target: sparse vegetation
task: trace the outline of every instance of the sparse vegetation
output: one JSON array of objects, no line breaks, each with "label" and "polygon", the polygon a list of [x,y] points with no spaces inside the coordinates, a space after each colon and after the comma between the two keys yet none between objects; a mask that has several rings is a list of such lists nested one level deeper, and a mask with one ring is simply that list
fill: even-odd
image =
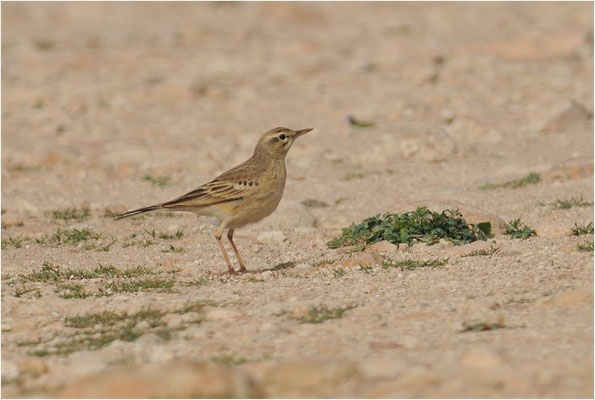
[{"label": "sparse vegetation", "polygon": [[579,225],[575,223],[575,227],[573,228],[572,229],[572,235],[577,236],[592,234],[594,234],[594,227],[593,222],[588,222],[590,223],[586,224]]},{"label": "sparse vegetation", "polygon": [[311,264],[313,268],[322,267],[320,266],[330,265],[334,263],[339,260],[338,258],[334,258],[332,259],[324,259],[316,261]]},{"label": "sparse vegetation", "polygon": [[339,307],[333,308],[329,308],[325,306],[314,306],[309,309],[305,314],[294,316],[300,323],[321,323],[327,320],[332,319],[337,319],[342,317],[346,311],[347,311],[356,307],[354,306]]},{"label": "sparse vegetation", "polygon": [[470,252],[472,253],[461,255],[461,257],[465,257],[484,256],[490,256],[494,254],[499,251],[500,248],[493,245],[491,245],[490,248],[491,249],[477,250]]},{"label": "sparse vegetation", "polygon": [[309,208],[324,208],[329,207],[329,206],[326,202],[314,199],[307,199],[303,201],[302,200],[301,204]]},{"label": "sparse vegetation", "polygon": [[383,260],[382,267],[386,269],[387,268],[397,268],[403,270],[413,270],[419,268],[436,268],[448,264],[449,258],[443,259],[419,260],[408,259],[400,260],[394,260],[382,255]]},{"label": "sparse vegetation", "polygon": [[561,209],[570,209],[574,207],[586,207],[593,206],[593,202],[583,200],[582,195],[577,197],[572,197],[568,199],[557,199],[553,204],[554,208]]},{"label": "sparse vegetation", "polygon": [[153,184],[153,185],[160,186],[166,186],[169,182],[171,178],[168,176],[164,176],[154,177],[149,175],[145,175],[142,180],[144,180]]},{"label": "sparse vegetation", "polygon": [[185,252],[185,249],[181,247],[176,247],[171,244],[169,244],[169,245],[166,249],[162,250],[162,252],[167,253],[169,252],[174,253],[180,253]]},{"label": "sparse vegetation", "polygon": [[469,324],[463,321],[463,327],[460,333],[471,332],[478,332],[487,331],[506,328],[502,320],[490,323],[486,322],[480,322]]},{"label": "sparse vegetation", "polygon": [[331,270],[333,271],[333,275],[335,278],[339,278],[344,276],[346,275],[346,271],[343,269],[337,269],[339,268]]},{"label": "sparse vegetation", "polygon": [[135,293],[140,291],[153,290],[157,290],[161,292],[171,292],[174,284],[174,281],[170,279],[151,278],[149,279],[142,279],[130,281],[113,281],[109,282],[103,287],[98,290],[100,290],[97,296],[109,296],[115,293]]},{"label": "sparse vegetation", "polygon": [[442,238],[457,244],[467,243],[479,240],[485,240],[491,232],[491,227],[489,222],[476,225],[469,225],[462,217],[461,213],[457,210],[446,210],[440,213],[433,212],[424,207],[419,207],[414,211],[401,214],[383,214],[368,218],[358,224],[354,224],[344,229],[342,235],[326,243],[329,248],[335,248],[363,243],[370,244],[385,240],[394,244],[405,243],[410,245],[416,242],[424,242],[429,245],[437,242]]},{"label": "sparse vegetation", "polygon": [[517,180],[514,180],[501,183],[491,184],[487,184],[480,186],[480,190],[491,190],[501,188],[517,188],[522,187],[533,184],[537,184],[540,180],[540,174],[535,173],[531,173],[524,177]]},{"label": "sparse vegetation", "polygon": [[94,240],[102,238],[100,234],[91,229],[85,228],[83,229],[59,229],[55,234],[51,235],[45,235],[39,239],[35,239],[38,244],[60,245],[67,244],[71,244],[75,245],[83,241]]},{"label": "sparse vegetation", "polygon": [[211,357],[210,361],[219,364],[230,366],[234,366],[243,364],[249,361],[247,359],[243,357],[237,358],[230,354],[221,354],[223,355],[219,355]]},{"label": "sparse vegetation", "polygon": [[173,239],[178,239],[183,238],[184,234],[183,230],[177,230],[174,234],[170,234],[166,232],[157,232],[154,230],[151,231],[145,230],[146,233],[153,238],[158,238],[166,240]]},{"label": "sparse vegetation", "polygon": [[594,250],[594,243],[591,241],[585,241],[585,242],[577,244],[577,250],[581,252],[593,252]]},{"label": "sparse vegetation", "polygon": [[61,284],[57,285],[55,292],[57,293],[59,297],[66,299],[76,298],[80,298],[84,299],[92,295],[86,291],[85,287],[81,284],[71,283],[66,284]]},{"label": "sparse vegetation", "polygon": [[52,215],[54,219],[69,220],[73,220],[81,221],[86,219],[90,217],[90,209],[85,207],[80,209],[74,208],[68,208],[64,210],[57,210],[51,211],[51,215]]},{"label": "sparse vegetation", "polygon": [[7,239],[2,239],[1,244],[1,248],[2,250],[6,249],[10,246],[14,247],[15,248],[22,248],[25,241],[27,241],[31,239],[29,238],[22,237],[20,238],[16,237],[12,237]]},{"label": "sparse vegetation", "polygon": [[63,321],[64,327],[75,330],[70,333],[63,335],[57,335],[53,338],[45,341],[38,340],[18,343],[22,347],[31,347],[29,354],[41,357],[51,355],[65,355],[82,350],[97,350],[109,344],[115,340],[132,341],[147,333],[154,333],[166,341],[171,339],[175,332],[185,329],[191,324],[202,322],[202,316],[195,320],[181,324],[175,327],[170,327],[163,321],[163,317],[168,314],[202,313],[202,303],[197,302],[185,305],[171,311],[166,311],[150,308],[144,308],[134,313],[106,311],[66,317]]},{"label": "sparse vegetation", "polygon": [[522,223],[520,218],[517,218],[508,222],[505,227],[504,234],[511,236],[511,238],[516,239],[522,239],[524,240],[537,235],[536,231],[526,225]]}]

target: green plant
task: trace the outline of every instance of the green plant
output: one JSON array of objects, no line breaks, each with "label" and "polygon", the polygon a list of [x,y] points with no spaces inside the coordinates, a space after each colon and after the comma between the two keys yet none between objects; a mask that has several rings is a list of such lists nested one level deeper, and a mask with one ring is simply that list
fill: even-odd
[{"label": "green plant", "polygon": [[387,213],[368,218],[357,224],[344,228],[341,236],[327,242],[328,248],[335,248],[362,243],[370,244],[385,240],[394,244],[405,243],[410,245],[417,241],[433,244],[443,238],[456,244],[468,243],[478,240],[485,240],[491,232],[491,227],[489,222],[482,223],[477,225],[470,225],[462,218],[462,214],[457,210],[446,210],[440,213],[430,211],[425,207],[419,207],[414,211],[401,214],[391,214]]},{"label": "green plant", "polygon": [[594,243],[591,241],[585,241],[585,242],[577,244],[577,250],[581,252],[593,252],[594,250]]},{"label": "green plant", "polygon": [[463,328],[460,332],[462,333],[467,332],[476,332],[487,331],[506,328],[502,320],[492,323],[484,322],[479,322],[471,324],[464,322],[463,324]]},{"label": "green plant", "polygon": [[79,221],[85,220],[90,217],[90,209],[85,207],[80,209],[74,208],[68,208],[64,210],[57,210],[50,212],[54,219],[70,220],[73,219]]},{"label": "green plant", "polygon": [[540,180],[540,175],[536,173],[531,173],[524,177],[517,180],[508,181],[503,183],[491,184],[487,184],[480,186],[480,190],[491,190],[501,188],[517,188],[526,186],[532,184],[537,184]]},{"label": "green plant", "polygon": [[163,176],[155,177],[149,175],[145,175],[142,180],[144,180],[153,184],[153,185],[160,186],[166,186],[169,182],[171,178],[167,176]]},{"label": "green plant", "polygon": [[464,254],[460,256],[462,257],[485,256],[490,256],[494,254],[499,251],[499,247],[497,247],[491,244],[490,249],[481,250],[477,250],[473,251],[468,254]]},{"label": "green plant", "polygon": [[294,317],[296,319],[301,323],[320,323],[330,319],[337,319],[342,317],[346,311],[354,308],[354,306],[339,307],[333,308],[329,308],[325,306],[314,306],[309,309],[305,314]]},{"label": "green plant", "polygon": [[522,223],[520,218],[518,218],[508,222],[505,227],[504,234],[508,235],[515,239],[522,239],[524,240],[537,235],[536,231],[526,225]]},{"label": "green plant", "polygon": [[333,275],[335,278],[339,278],[342,277],[347,274],[346,273],[345,270],[341,269],[333,269]]},{"label": "green plant", "polygon": [[338,261],[338,258],[335,258],[331,259],[324,259],[316,261],[311,264],[313,268],[315,268],[326,265],[330,265]]},{"label": "green plant", "polygon": [[397,268],[403,270],[413,270],[419,268],[435,268],[446,265],[449,260],[448,258],[444,259],[418,260],[409,259],[401,260],[394,260],[382,255],[383,262],[382,265],[383,268]]},{"label": "green plant", "polygon": [[584,207],[593,206],[593,202],[586,201],[580,196],[576,197],[572,197],[568,199],[561,200],[557,199],[555,203],[553,204],[554,208],[563,209],[569,209],[575,207]]},{"label": "green plant", "polygon": [[576,227],[572,228],[572,234],[575,236],[594,234],[594,227],[593,222],[589,222],[588,224],[578,225],[575,222],[575,226]]},{"label": "green plant", "polygon": [[59,229],[55,234],[51,235],[45,235],[39,239],[35,241],[39,244],[61,245],[64,244],[77,244],[82,241],[87,241],[93,239],[97,239],[102,238],[100,234],[91,229],[86,228],[82,229]]},{"label": "green plant", "polygon": [[57,293],[59,297],[66,299],[77,298],[86,298],[92,295],[86,291],[85,287],[81,284],[68,284],[61,284],[57,285],[55,292]]}]

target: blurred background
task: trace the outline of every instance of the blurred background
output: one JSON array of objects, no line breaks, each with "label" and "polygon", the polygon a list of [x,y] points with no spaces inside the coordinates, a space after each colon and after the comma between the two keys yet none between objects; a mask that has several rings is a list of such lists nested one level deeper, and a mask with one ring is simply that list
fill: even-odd
[{"label": "blurred background", "polygon": [[[109,385],[127,371],[158,365],[141,379],[128,374],[129,392],[145,397],[202,395],[208,397],[593,397],[592,224],[589,251],[578,251],[571,227],[593,221],[593,2],[330,3],[186,2],[2,2],[2,396],[123,397]],[[264,222],[238,231],[236,242],[254,273],[225,281],[214,275],[224,267],[210,230],[190,215],[158,213],[114,223],[112,213],[173,199],[248,158],[260,134],[276,126],[316,129],[296,142],[288,156],[288,182],[279,210]],[[448,247],[415,245],[410,252],[392,246],[391,258],[453,258],[444,268],[409,271],[347,268],[341,263],[351,256],[327,248],[325,243],[348,225],[384,211],[401,212],[436,200],[449,209],[463,205],[484,210],[498,222],[521,218],[539,234],[526,241],[496,237],[499,253],[481,257],[452,256]],[[72,280],[13,283],[49,264],[91,272],[100,264],[123,270],[141,266],[174,289],[94,295],[106,279],[80,279],[79,298],[55,288]],[[147,320],[137,337],[115,341],[116,335],[90,350],[66,318],[95,312],[136,312],[144,307],[157,307],[171,335],[162,340]],[[344,307],[345,316],[318,324],[300,323],[285,314],[312,306]],[[54,245],[50,240],[65,229],[92,229],[101,239]],[[504,321],[514,329],[461,333],[461,323]],[[203,301],[195,322],[177,311],[188,301]],[[199,368],[159,364],[175,360],[206,361]],[[582,205],[563,210],[551,205],[570,196]],[[189,392],[176,392],[179,375],[188,377]],[[57,348],[74,337],[74,346],[60,354],[47,354]],[[519,187],[507,184],[528,176],[539,178]]]}]

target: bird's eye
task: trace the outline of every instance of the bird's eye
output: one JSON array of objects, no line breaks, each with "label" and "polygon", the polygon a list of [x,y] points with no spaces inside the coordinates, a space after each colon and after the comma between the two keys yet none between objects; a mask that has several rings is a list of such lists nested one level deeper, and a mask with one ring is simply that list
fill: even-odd
[{"label": "bird's eye", "polygon": [[280,140],[284,140],[286,139],[286,135],[285,134],[281,134],[280,136],[279,134],[279,138]]}]

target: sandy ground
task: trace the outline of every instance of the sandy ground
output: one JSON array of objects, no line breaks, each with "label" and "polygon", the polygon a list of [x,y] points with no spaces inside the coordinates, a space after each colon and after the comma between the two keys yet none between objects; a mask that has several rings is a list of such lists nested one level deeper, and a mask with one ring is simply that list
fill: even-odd
[{"label": "sandy ground", "polygon": [[[593,221],[593,206],[559,209],[553,203],[574,197],[593,202],[593,7],[591,3],[315,4],[202,3],[198,4],[70,4],[2,3],[2,397],[92,396],[381,397],[593,397],[593,251],[578,251],[579,244],[593,242],[593,235],[573,236],[570,229]],[[237,232],[236,240],[252,273],[232,278],[217,275],[226,270],[208,220],[184,213],[159,213],[115,222],[110,214],[167,200],[187,192],[250,156],[259,134],[275,126],[316,129],[296,143],[289,154],[287,189],[278,211],[265,221]],[[328,249],[324,244],[349,224],[383,211],[400,212],[433,203],[483,209],[504,221],[520,218],[538,234],[524,241],[499,234],[480,247],[484,256],[445,243],[396,247],[385,243],[354,253]],[[419,260],[449,259],[443,267],[408,270],[382,267],[382,257]],[[480,190],[479,186],[522,178],[530,173],[541,174],[540,182],[521,187]],[[67,239],[64,229],[90,230],[100,238]],[[81,328],[70,318],[104,312],[103,318]],[[67,219],[53,211],[88,208],[91,216]],[[347,114],[376,124],[374,128],[360,129],[345,122]],[[309,316],[327,320],[313,324]]]}]

